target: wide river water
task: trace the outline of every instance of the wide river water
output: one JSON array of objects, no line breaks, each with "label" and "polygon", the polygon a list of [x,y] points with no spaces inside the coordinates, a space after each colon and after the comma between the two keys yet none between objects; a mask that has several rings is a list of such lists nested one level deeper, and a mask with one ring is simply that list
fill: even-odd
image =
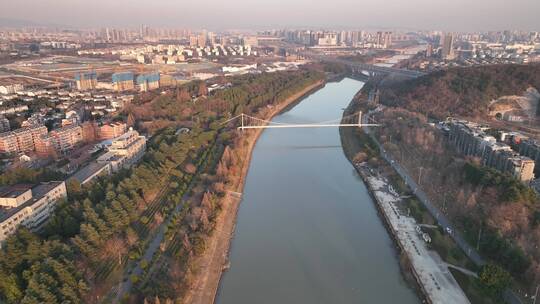
[{"label": "wide river water", "polygon": [[[375,206],[365,186],[343,153],[338,128],[316,128],[294,129],[268,129],[263,132],[256,145],[247,177],[230,256],[231,268],[224,274],[216,302],[221,304],[268,303],[398,303],[403,304],[420,303],[416,294],[406,283],[399,269],[397,251],[378,214]],[[337,83],[330,83],[305,99],[288,111],[274,118],[274,122],[301,123],[320,122],[340,118],[344,109],[364,83],[351,79],[345,79]]]}]

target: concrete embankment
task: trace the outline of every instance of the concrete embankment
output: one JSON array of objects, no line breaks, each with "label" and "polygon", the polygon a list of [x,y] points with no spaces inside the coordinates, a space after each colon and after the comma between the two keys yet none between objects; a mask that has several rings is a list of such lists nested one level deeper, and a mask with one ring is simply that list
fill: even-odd
[{"label": "concrete embankment", "polygon": [[411,271],[413,275],[428,303],[470,303],[466,296],[448,269],[448,266],[442,260],[436,252],[429,250],[422,236],[421,230],[417,229],[418,225],[414,218],[401,214],[399,205],[402,201],[398,194],[393,190],[386,178],[379,175],[365,164],[354,164],[357,170],[367,186],[375,201],[388,229],[401,250],[401,253],[406,256],[409,262]]}]

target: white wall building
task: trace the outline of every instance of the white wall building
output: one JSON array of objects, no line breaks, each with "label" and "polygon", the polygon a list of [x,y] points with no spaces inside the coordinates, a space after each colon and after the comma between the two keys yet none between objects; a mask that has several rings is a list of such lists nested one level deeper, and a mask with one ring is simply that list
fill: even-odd
[{"label": "white wall building", "polygon": [[98,158],[97,163],[109,163],[112,172],[115,172],[123,168],[128,168],[140,160],[144,154],[146,146],[146,138],[140,135],[137,131],[131,129],[121,136],[114,139],[108,149],[108,152]]},{"label": "white wall building", "polygon": [[56,206],[56,203],[59,199],[67,197],[67,191],[64,181],[53,181],[55,182],[42,183],[34,187],[30,185],[17,185],[0,188],[0,242],[2,242],[10,235],[14,233],[19,225],[23,225],[32,230],[40,227],[48,218]]}]

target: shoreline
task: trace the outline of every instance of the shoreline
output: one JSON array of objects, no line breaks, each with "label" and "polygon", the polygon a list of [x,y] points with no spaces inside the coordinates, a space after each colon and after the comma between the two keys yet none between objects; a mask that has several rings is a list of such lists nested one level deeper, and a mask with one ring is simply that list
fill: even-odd
[{"label": "shoreline", "polygon": [[[392,231],[386,217],[381,209],[373,190],[372,189],[370,184],[362,172],[358,169],[353,160],[355,154],[361,150],[361,148],[355,144],[357,140],[354,140],[355,134],[351,133],[351,129],[340,128],[339,133],[344,155],[353,167],[354,171],[358,174],[372,199],[377,211],[378,216],[388,233],[396,250],[395,254],[398,259],[403,278],[409,287],[414,290],[422,302],[426,298],[422,287],[418,282],[411,268],[409,257],[404,253],[396,237]],[[355,97],[346,108],[343,115],[350,115],[350,112],[354,112]],[[361,91],[361,90],[354,96],[356,97]]]},{"label": "shoreline", "polygon": [[[418,223],[413,218],[400,214],[397,210],[401,199],[398,194],[394,191],[387,178],[376,173],[377,166],[373,167],[365,163],[357,163],[353,160],[356,153],[362,151],[362,147],[356,134],[349,130],[341,128],[340,135],[344,153],[364,183],[377,209],[377,213],[388,232],[397,250],[396,253],[399,258],[401,271],[405,280],[416,292],[421,300],[430,303],[438,303],[442,301],[451,301],[448,303],[470,303],[466,295],[452,275],[446,276],[449,270],[438,254],[428,248],[418,231]],[[356,99],[353,99],[343,114],[347,115],[356,110],[355,105]],[[443,290],[439,284],[445,286]],[[452,289],[451,293],[445,292]],[[366,134],[364,130],[359,131]]]},{"label": "shoreline", "polygon": [[[247,147],[239,156],[242,160],[242,167],[240,176],[236,184],[231,187],[228,191],[229,200],[227,200],[228,204],[225,204],[217,220],[214,232],[208,240],[205,252],[196,262],[196,278],[192,286],[182,301],[183,303],[198,304],[205,304],[214,303],[221,286],[221,281],[224,273],[228,268],[230,250],[236,227],[238,210],[242,199],[241,195],[244,188],[247,175],[251,164],[252,154],[258,140],[264,129],[257,129],[253,131],[246,131],[246,137]],[[320,80],[307,87],[276,105],[270,111],[265,117],[266,120],[270,120],[280,114],[299,103],[305,98],[315,92],[324,87],[327,82],[326,80]],[[204,267],[204,271],[200,270]]]}]

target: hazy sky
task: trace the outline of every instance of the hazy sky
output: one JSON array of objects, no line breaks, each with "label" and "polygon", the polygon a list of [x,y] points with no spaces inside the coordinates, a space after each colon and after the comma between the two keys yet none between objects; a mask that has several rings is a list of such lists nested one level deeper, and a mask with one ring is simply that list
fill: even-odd
[{"label": "hazy sky", "polygon": [[278,28],[295,26],[345,27],[354,28],[374,28],[378,27],[424,29],[436,29],[457,31],[464,30],[498,30],[505,29],[540,30],[540,0],[0,0],[0,18],[21,19],[42,23],[48,23],[86,27],[101,26],[136,26],[144,23],[153,26],[183,27],[217,29],[250,28]]}]

